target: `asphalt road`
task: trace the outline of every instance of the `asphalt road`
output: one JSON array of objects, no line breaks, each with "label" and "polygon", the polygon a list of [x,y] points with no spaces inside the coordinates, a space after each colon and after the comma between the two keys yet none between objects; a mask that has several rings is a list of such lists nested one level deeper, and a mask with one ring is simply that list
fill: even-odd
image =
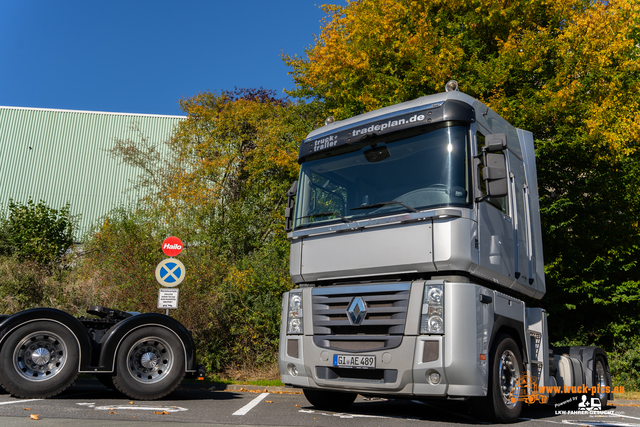
[{"label": "asphalt road", "polygon": [[[358,397],[348,412],[334,412],[318,410],[309,404],[300,392],[281,388],[255,389],[250,392],[240,385],[227,390],[217,390],[208,383],[186,383],[165,399],[149,402],[128,400],[121,395],[104,387],[96,380],[82,379],[57,398],[42,400],[16,399],[7,394],[0,394],[0,426],[46,426],[85,427],[133,425],[139,427],[168,423],[177,423],[192,426],[314,426],[358,427],[369,426],[391,427],[420,426],[462,426],[484,424],[478,421],[462,402],[433,401],[429,402]],[[616,405],[609,406],[600,412],[568,414],[555,413],[559,408],[549,405],[526,406],[518,424],[522,426],[561,424],[599,426],[640,426],[640,405],[636,402],[615,401]]]}]

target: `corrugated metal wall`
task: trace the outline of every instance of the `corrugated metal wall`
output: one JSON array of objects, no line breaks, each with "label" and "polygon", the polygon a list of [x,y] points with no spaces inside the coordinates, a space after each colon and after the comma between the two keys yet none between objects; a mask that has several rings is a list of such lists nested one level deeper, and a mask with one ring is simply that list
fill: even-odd
[{"label": "corrugated metal wall", "polygon": [[166,146],[164,142],[168,140],[174,128],[183,118],[179,116],[161,116],[75,111],[0,107],[0,203],[5,210],[10,198],[17,202],[26,203],[30,197],[36,202],[42,200],[57,210],[69,202],[72,214],[82,214],[77,239],[98,219],[115,207],[127,204],[138,196],[128,190],[140,173],[139,169],[122,164],[109,156],[106,151],[114,146],[115,139],[129,139],[140,142],[140,135],[131,127],[137,127],[148,140],[158,145],[159,149],[166,153]]}]

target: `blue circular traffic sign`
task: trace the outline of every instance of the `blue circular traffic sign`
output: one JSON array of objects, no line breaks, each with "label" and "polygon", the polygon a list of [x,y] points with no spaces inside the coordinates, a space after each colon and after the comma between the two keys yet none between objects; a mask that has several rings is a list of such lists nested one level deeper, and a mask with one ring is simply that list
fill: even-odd
[{"label": "blue circular traffic sign", "polygon": [[169,258],[160,262],[156,268],[155,275],[157,280],[162,286],[169,287],[173,287],[179,285],[184,280],[185,274],[185,268],[181,261],[174,258]]}]

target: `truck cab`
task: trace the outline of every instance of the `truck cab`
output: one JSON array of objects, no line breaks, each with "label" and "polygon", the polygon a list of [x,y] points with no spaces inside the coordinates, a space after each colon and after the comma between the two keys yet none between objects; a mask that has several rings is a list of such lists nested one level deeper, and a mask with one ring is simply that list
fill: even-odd
[{"label": "truck cab", "polygon": [[328,409],[342,409],[359,394],[416,398],[453,398],[476,400],[494,421],[513,421],[520,413],[523,401],[513,394],[523,376],[530,373],[541,387],[551,384],[546,314],[541,308],[529,308],[517,297],[543,298],[545,285],[536,170],[532,133],[512,126],[483,103],[455,89],[457,85],[451,83],[452,90],[391,106],[342,121],[328,120],[325,126],[310,133],[299,148],[300,178],[289,192],[290,202],[286,214],[290,243],[290,275],[297,288],[284,295],[279,359],[282,381],[287,385],[303,388],[310,403]]}]

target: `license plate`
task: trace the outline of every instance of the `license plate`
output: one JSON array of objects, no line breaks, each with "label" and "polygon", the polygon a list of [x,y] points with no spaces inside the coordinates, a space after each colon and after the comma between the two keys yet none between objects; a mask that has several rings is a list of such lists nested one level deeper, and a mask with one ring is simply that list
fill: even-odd
[{"label": "license plate", "polygon": [[333,365],[337,367],[349,368],[370,369],[375,369],[375,356],[367,355],[339,355],[335,354],[334,357]]}]

